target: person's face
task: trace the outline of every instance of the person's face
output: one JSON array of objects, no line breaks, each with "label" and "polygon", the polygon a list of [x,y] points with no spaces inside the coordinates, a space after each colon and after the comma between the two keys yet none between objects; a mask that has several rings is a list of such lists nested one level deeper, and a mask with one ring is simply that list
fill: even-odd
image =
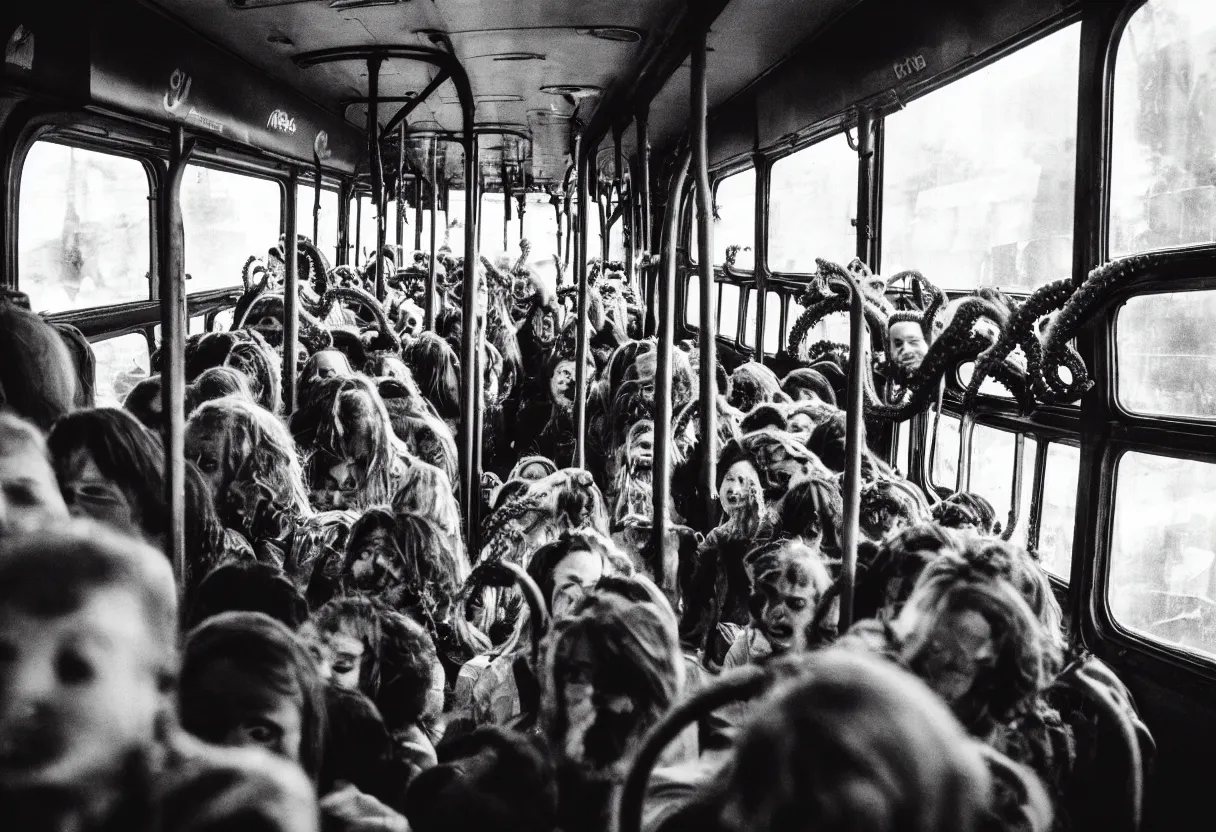
[{"label": "person's face", "polygon": [[37,447],[27,443],[15,444],[6,453],[0,454],[0,533],[35,531],[49,520],[66,517],[68,512],[49,461]]},{"label": "person's face", "polygon": [[775,652],[783,653],[806,650],[808,630],[813,620],[818,599],[814,584],[801,564],[791,561],[784,565],[779,574],[758,583],[752,601],[758,609],[755,617],[757,626],[763,633]]},{"label": "person's face", "polygon": [[250,327],[259,332],[272,347],[281,347],[284,338],[283,325],[281,318],[273,314],[266,314]]},{"label": "person's face", "polygon": [[537,481],[545,478],[548,474],[547,468],[543,465],[539,463],[530,463],[522,468],[519,473],[519,478],[529,481]]},{"label": "person's face", "polygon": [[551,393],[555,401],[567,403],[573,401],[576,381],[576,370],[574,361],[560,361],[554,370],[551,382]]},{"label": "person's face", "polygon": [[361,681],[366,648],[361,639],[352,633],[348,627],[340,626],[336,632],[326,632],[322,637],[325,647],[324,654],[326,662],[325,672],[332,683],[342,688],[352,690],[359,689]]},{"label": "person's face", "polygon": [[928,350],[928,346],[919,325],[913,322],[901,322],[890,327],[889,334],[889,352],[892,359],[902,368],[907,371],[912,371],[918,369]]},{"label": "person's face", "polygon": [[214,743],[229,747],[262,747],[274,754],[294,762],[300,762],[303,733],[303,707],[300,695],[283,694],[267,688],[261,680],[252,678],[228,659],[218,659],[196,678],[201,688],[197,700],[214,708],[219,735],[210,738]]},{"label": "person's face", "polygon": [[787,431],[799,441],[805,444],[813,432],[816,426],[811,417],[803,413],[796,413],[787,419]]},{"label": "person's face", "polygon": [[750,462],[740,461],[733,464],[727,471],[723,479],[720,491],[720,503],[725,514],[733,518],[751,502],[759,502],[762,489],[757,472]]},{"label": "person's face", "polygon": [[555,317],[553,313],[545,311],[535,317],[533,325],[535,336],[541,341],[545,343],[551,342],[556,336],[557,326]]},{"label": "person's face", "polygon": [[140,511],[132,498],[115,482],[102,474],[92,456],[85,451],[80,451],[70,460],[67,471],[60,488],[69,512],[74,516],[90,517],[129,533],[139,533]]},{"label": "person's face", "polygon": [[358,505],[359,496],[366,478],[366,465],[360,461],[348,459],[335,460],[330,458],[326,463],[321,463],[324,470],[320,478],[320,482],[312,491],[311,498],[314,508],[320,510],[343,509]]},{"label": "person's face", "polygon": [[364,538],[354,544],[355,550],[350,569],[352,580],[356,589],[372,592],[381,591],[400,582],[402,575],[400,556],[389,532],[384,529],[375,529]]},{"label": "person's face", "polygon": [[634,699],[619,689],[617,681],[598,668],[594,652],[583,637],[567,637],[559,647],[554,669],[565,725],[560,744],[564,757],[586,769],[604,769],[618,762],[629,751],[633,732],[641,715]]},{"label": "person's face", "polygon": [[311,383],[333,377],[347,377],[351,375],[350,367],[344,356],[340,352],[326,350],[317,354],[314,358],[311,372],[306,380]]},{"label": "person's face", "polygon": [[0,789],[41,787],[83,789],[101,787],[119,777],[128,754],[153,743],[156,719],[166,705],[160,683],[159,648],[147,625],[144,611],[136,594],[120,586],[89,590],[78,611],[56,617],[32,616],[18,609],[0,607]]},{"label": "person's face", "polygon": [[583,550],[571,552],[559,562],[554,571],[554,584],[553,595],[550,600],[551,614],[555,620],[568,614],[589,589],[594,586],[603,575],[603,560],[598,554]]},{"label": "person's face", "polygon": [[809,468],[808,462],[786,455],[783,449],[768,464],[769,475],[774,484],[783,492],[788,488],[789,483],[807,473]]},{"label": "person's face", "polygon": [[195,463],[210,485],[213,499],[218,502],[224,483],[224,464],[227,448],[227,437],[222,429],[197,427],[187,431],[185,442],[185,456]]},{"label": "person's face", "polygon": [[629,448],[629,461],[632,468],[636,470],[644,470],[652,468],[654,436],[652,431],[645,431],[635,437]]},{"label": "person's face", "polygon": [[980,612],[973,610],[958,610],[942,615],[914,664],[919,675],[948,703],[955,703],[970,691],[981,674],[995,663],[996,653],[991,626]]}]

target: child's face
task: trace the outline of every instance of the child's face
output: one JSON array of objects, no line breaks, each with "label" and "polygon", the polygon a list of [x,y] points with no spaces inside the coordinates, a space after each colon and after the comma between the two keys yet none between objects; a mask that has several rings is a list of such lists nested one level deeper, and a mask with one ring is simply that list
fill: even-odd
[{"label": "child's face", "polygon": [[104,587],[87,592],[83,605],[74,612],[52,618],[31,615],[14,607],[0,608],[0,788],[45,788],[98,789],[114,782],[130,754],[153,743],[157,718],[166,704],[160,686],[162,658],[158,641],[149,631],[141,602],[133,592],[121,587]]},{"label": "child's face", "polygon": [[230,747],[261,747],[290,761],[299,762],[303,736],[303,713],[302,696],[270,690],[261,680],[252,678],[228,659],[217,659],[196,677],[200,688],[196,701],[208,703],[213,712],[217,735],[203,738],[217,744]]},{"label": "child's face", "polygon": [[114,481],[104,476],[90,454],[82,450],[70,460],[66,474],[60,486],[69,511],[73,516],[89,517],[129,533],[139,534],[140,509],[133,499]]},{"label": "child's face", "polygon": [[40,449],[23,442],[0,453],[0,532],[33,532],[50,519],[66,517],[68,512],[49,462]]},{"label": "child's face", "polygon": [[913,322],[901,322],[891,326],[889,330],[889,351],[891,359],[901,366],[905,371],[914,371],[919,367],[929,349],[919,325]]},{"label": "child's face", "polygon": [[733,518],[751,502],[759,502],[762,489],[756,469],[748,462],[740,461],[733,464],[727,471],[723,479],[720,491],[720,503],[725,514]]}]

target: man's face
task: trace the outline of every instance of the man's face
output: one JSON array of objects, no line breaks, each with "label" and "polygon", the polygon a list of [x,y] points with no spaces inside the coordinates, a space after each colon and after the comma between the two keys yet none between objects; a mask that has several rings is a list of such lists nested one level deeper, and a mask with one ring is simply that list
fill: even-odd
[{"label": "man's face", "polygon": [[913,322],[901,322],[890,327],[889,332],[890,344],[889,348],[891,359],[897,363],[903,370],[910,372],[916,370],[920,365],[928,351],[928,346],[919,325]]},{"label": "man's face", "polygon": [[90,590],[79,610],[56,618],[36,617],[16,608],[0,608],[0,789],[50,788],[86,791],[112,785],[130,754],[153,743],[156,720],[165,702],[161,687],[162,650],[148,628],[145,613],[136,594],[120,586]]}]

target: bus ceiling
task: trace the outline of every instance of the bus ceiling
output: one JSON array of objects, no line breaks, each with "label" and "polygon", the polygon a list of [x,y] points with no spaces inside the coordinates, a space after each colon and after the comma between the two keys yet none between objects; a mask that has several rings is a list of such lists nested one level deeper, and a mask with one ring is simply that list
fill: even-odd
[{"label": "bus ceiling", "polygon": [[[616,128],[626,160],[636,155],[636,131],[620,129],[647,108],[650,144],[661,152],[669,152],[689,125],[689,55],[697,34],[708,26],[711,165],[717,166],[756,152],[804,143],[817,132],[836,130],[858,104],[880,110],[897,108],[944,79],[994,58],[1011,44],[1065,22],[1080,7],[1076,0],[1024,0],[995,3],[888,0],[621,0],[608,6],[552,0],[505,4],[472,3],[465,0],[340,0],[69,0],[63,3],[8,2],[0,13],[6,32],[20,24],[35,35],[32,66],[6,61],[3,73],[31,87],[232,142],[349,175],[367,155],[368,66],[364,60],[308,65],[300,57],[336,47],[413,46],[450,50],[470,78],[477,125],[504,124],[529,135],[525,158],[514,159],[534,185],[560,184],[571,160],[574,132],[581,127],[610,158]],[[405,131],[425,135],[458,134],[464,127],[459,96],[440,68],[418,61],[389,59],[378,72],[378,123],[384,128],[406,107]],[[498,137],[485,135],[480,143],[483,167],[501,168]],[[442,157],[462,152],[457,144],[439,150]]]}]

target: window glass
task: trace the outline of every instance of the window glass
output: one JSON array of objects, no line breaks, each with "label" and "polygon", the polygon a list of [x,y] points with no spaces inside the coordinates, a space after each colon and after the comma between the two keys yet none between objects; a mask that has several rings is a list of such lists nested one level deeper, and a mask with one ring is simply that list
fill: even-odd
[{"label": "window glass", "polygon": [[144,333],[139,332],[91,343],[95,357],[95,378],[96,382],[95,397],[97,406],[120,407],[128,392],[140,381],[148,376],[150,367],[148,345]]},{"label": "window glass", "polygon": [[[932,485],[952,491],[956,489],[959,451],[960,445],[959,438],[960,420],[956,417],[943,413],[938,424],[936,444],[933,450],[930,471],[930,481]],[[929,419],[932,426],[934,416],[930,414]]]},{"label": "window glass", "polygon": [[748,169],[724,178],[718,183],[715,195],[714,250],[714,265],[723,265],[726,261],[726,249],[731,246],[739,246],[733,266],[738,269],[751,270],[754,264],[755,214],[755,195],[756,177],[754,169]]},{"label": "window glass", "polygon": [[[825,340],[845,344],[850,343],[850,321],[847,313],[833,313],[824,317],[810,330],[802,344],[799,353],[799,357],[805,355],[805,350],[811,345],[819,341]],[[798,319],[806,309],[792,297],[789,302],[789,309],[786,321],[786,350],[790,348],[790,334]]]},{"label": "window glass", "polygon": [[1038,539],[1038,552],[1043,567],[1050,573],[1066,581],[1070,579],[1080,456],[1079,448],[1052,442],[1048,447]]},{"label": "window glass", "polygon": [[1131,412],[1211,418],[1216,416],[1216,330],[1210,325],[1216,314],[1216,290],[1180,293],[1143,295],[1129,299],[1120,311],[1116,320],[1117,372],[1116,390],[1120,403]]},{"label": "window glass", "polygon": [[206,332],[205,319],[205,315],[200,315],[189,319],[187,323],[187,333],[190,335]]},{"label": "window glass", "polygon": [[776,272],[814,272],[816,256],[845,265],[856,255],[857,233],[853,223],[856,215],[858,158],[842,134],[817,143],[776,161],[771,170],[769,234],[769,267]]},{"label": "window glass", "polygon": [[217,313],[212,328],[213,331],[228,331],[231,327],[234,317],[235,309],[226,309]]},{"label": "window glass", "polygon": [[1071,275],[1080,24],[1074,24],[908,105],[885,120],[883,219],[883,274],[916,268],[941,287],[956,289],[989,286],[1025,291]]},{"label": "window glass", "polygon": [[[349,211],[350,247],[353,265],[361,266],[367,263],[376,247],[377,233],[377,223],[374,203],[369,194],[359,194],[358,205],[352,200]],[[390,202],[386,215],[386,244],[393,244],[395,240],[395,203]],[[461,248],[463,248],[463,237],[461,237]]]},{"label": "window glass", "polygon": [[737,284],[720,283],[718,330],[717,334],[730,340],[738,338],[738,315],[740,300],[740,288]]},{"label": "window glass", "polygon": [[1011,506],[1012,482],[1015,451],[1015,434],[978,424],[972,430],[970,465],[970,481],[968,490],[985,498],[993,505],[998,522],[1005,527]]},{"label": "window glass", "polygon": [[[322,186],[320,197],[320,212],[317,226],[318,232],[315,244],[332,265],[337,263],[338,223],[338,193]],[[297,190],[297,220],[299,232],[311,238],[313,235],[313,221],[316,202],[315,187],[311,181],[301,180]],[[407,227],[408,247],[412,247],[412,231]],[[407,219],[412,220],[412,214],[407,214]]]},{"label": "window glass", "polygon": [[[528,193],[527,198],[527,209],[524,216],[524,236],[530,243],[529,263],[551,289],[556,287],[557,224],[557,215],[547,193]],[[565,233],[563,229],[562,245],[563,249],[559,256],[564,257]]]},{"label": "window glass", "polygon": [[33,311],[62,311],[149,299],[150,256],[149,181],[143,165],[137,160],[41,141],[32,146],[23,165],[19,203],[18,263],[20,288],[29,295]]},{"label": "window glass", "polygon": [[[768,290],[765,308],[765,353],[771,355],[775,355],[779,349],[780,335],[779,331],[780,325],[781,297],[774,292]],[[745,326],[741,339],[744,346],[755,348],[756,320],[758,309],[758,295],[754,289],[748,289]]]},{"label": "window glass", "polygon": [[[990,375],[981,382],[979,389],[979,394],[1001,398],[1011,399],[1014,397],[1006,387]],[[959,365],[957,373],[960,386],[965,387],[970,384],[975,368],[975,361],[969,361]]]},{"label": "window glass", "polygon": [[912,420],[907,420],[898,424],[896,439],[896,452],[893,463],[897,470],[907,478],[911,477],[911,430]]},{"label": "window glass", "polygon": [[1216,554],[1216,515],[1211,510],[1211,494],[1216,491],[1216,464],[1129,452],[1118,463],[1108,595],[1111,613],[1118,623],[1155,641],[1216,657]]},{"label": "window glass", "polygon": [[700,303],[700,276],[694,273],[689,276],[686,281],[685,302],[685,321],[690,326],[699,329],[701,324]]},{"label": "window glass", "polygon": [[1110,246],[1112,255],[1216,241],[1216,182],[1212,175],[1212,159],[1216,149],[1213,117],[1216,94],[1210,79],[1216,70],[1216,4],[1192,0],[1151,0],[1133,15],[1122,36],[1115,69],[1112,143]]},{"label": "window glass", "polygon": [[187,291],[192,292],[240,285],[242,268],[251,254],[265,260],[269,249],[278,245],[280,234],[281,188],[275,181],[188,164],[182,184],[181,199],[185,237],[185,270],[189,276]]}]

